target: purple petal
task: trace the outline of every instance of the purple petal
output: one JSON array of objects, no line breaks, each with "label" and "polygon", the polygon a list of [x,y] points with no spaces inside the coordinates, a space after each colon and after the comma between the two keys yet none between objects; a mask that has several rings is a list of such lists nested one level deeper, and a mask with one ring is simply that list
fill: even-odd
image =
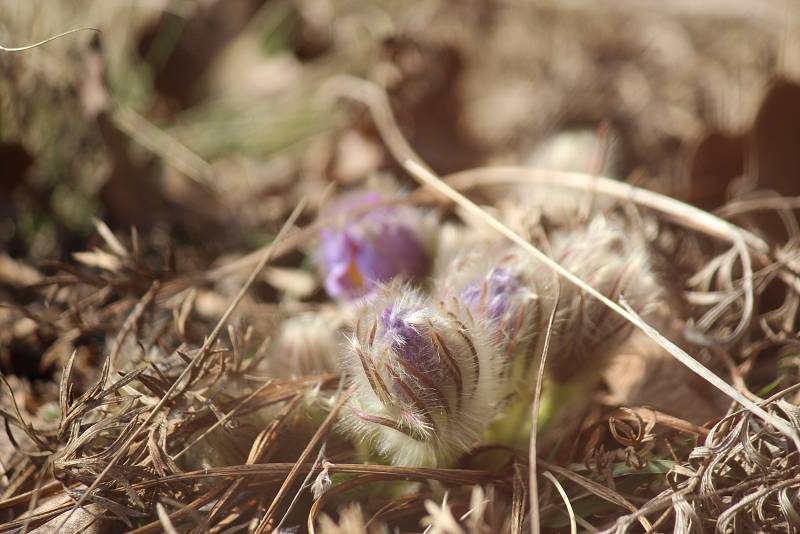
[{"label": "purple petal", "polygon": [[342,222],[321,230],[321,257],[326,275],[325,289],[334,298],[356,298],[368,293],[380,283],[385,283],[398,276],[418,278],[427,274],[429,258],[418,228],[417,212],[407,208],[401,209],[395,206],[381,206],[350,220],[345,219],[348,213],[381,201],[384,197],[374,192],[346,195],[328,211],[328,216],[342,217]]}]

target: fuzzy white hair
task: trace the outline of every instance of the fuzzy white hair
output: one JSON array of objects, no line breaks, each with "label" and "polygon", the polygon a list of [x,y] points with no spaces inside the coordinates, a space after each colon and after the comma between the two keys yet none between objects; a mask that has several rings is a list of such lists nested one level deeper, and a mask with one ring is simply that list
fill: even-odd
[{"label": "fuzzy white hair", "polygon": [[283,377],[295,377],[328,372],[337,373],[339,368],[339,357],[341,353],[346,325],[343,314],[332,310],[303,313],[287,319],[281,323],[270,352],[269,371],[272,376]]},{"label": "fuzzy white hair", "polygon": [[[548,320],[558,297],[558,307],[551,335],[549,372],[558,380],[566,380],[590,373],[606,362],[609,352],[628,336],[630,329],[626,321],[609,310],[601,303],[565,280],[557,279],[550,270],[516,246],[486,242],[477,246],[472,242],[445,265],[440,265],[437,270],[437,293],[464,296],[465,289],[481,283],[481,299],[490,297],[492,275],[502,269],[515,278],[517,286],[501,297],[507,300],[502,319],[495,318],[495,329],[499,331],[501,348],[505,348],[510,362],[509,369],[511,392],[532,388],[534,363],[542,351]],[[616,300],[622,295],[638,313],[646,315],[662,301],[663,290],[653,271],[645,241],[626,229],[623,222],[598,214],[583,227],[563,228],[550,235],[551,252],[555,260],[607,296]],[[477,308],[471,310],[474,315],[486,315],[488,303],[482,300]]]},{"label": "fuzzy white hair", "polygon": [[[647,316],[658,307],[664,296],[663,288],[654,272],[646,244],[642,238],[618,221],[599,214],[586,226],[556,233],[552,239],[553,258],[563,266],[603,294],[615,301],[622,296],[639,315]],[[595,371],[606,362],[611,352],[630,335],[631,327],[627,321],[610,310],[602,303],[566,281],[562,281],[557,320],[550,353],[552,375],[559,380],[566,380]]]}]

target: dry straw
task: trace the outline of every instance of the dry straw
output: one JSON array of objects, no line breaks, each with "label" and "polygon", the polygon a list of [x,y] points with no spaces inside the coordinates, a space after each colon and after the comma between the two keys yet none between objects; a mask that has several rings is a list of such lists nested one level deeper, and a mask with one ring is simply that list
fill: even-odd
[{"label": "dry straw", "polygon": [[100,30],[94,28],[90,28],[75,28],[47,38],[34,44],[18,47],[7,47],[0,44],[0,51],[11,52],[21,52],[30,50],[71,34],[83,31],[91,31],[100,33]]},{"label": "dry straw", "polygon": [[305,207],[305,202],[301,201],[292,212],[269,247],[264,252],[262,257],[238,292],[197,354],[188,364],[144,420],[125,440],[105,467],[67,513],[54,531],[61,531],[71,516],[75,513],[109,473],[116,463],[126,452],[135,439],[144,431],[170,399],[172,394],[183,384],[185,379],[206,359],[223,328],[232,314],[260,273],[273,256],[275,250],[285,235],[293,226]]}]

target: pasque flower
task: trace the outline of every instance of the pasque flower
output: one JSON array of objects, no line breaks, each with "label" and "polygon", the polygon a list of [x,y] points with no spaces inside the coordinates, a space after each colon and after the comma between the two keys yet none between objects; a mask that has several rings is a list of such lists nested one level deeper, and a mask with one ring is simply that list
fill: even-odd
[{"label": "pasque flower", "polygon": [[[664,290],[654,271],[644,239],[623,226],[621,222],[600,214],[583,227],[557,233],[552,238],[553,257],[556,261],[612,300],[618,300],[621,295],[638,314],[648,316],[663,302]],[[570,283],[562,282],[557,327],[549,359],[549,370],[556,380],[572,380],[590,375],[607,362],[609,357],[630,334],[632,325],[599,301]]]},{"label": "pasque flower", "polygon": [[[432,295],[426,296],[401,282],[382,286],[359,304],[349,345],[345,352],[345,369],[357,389],[348,406],[347,424],[352,434],[370,441],[378,452],[396,465],[442,465],[450,463],[479,440],[496,415],[515,398],[527,410],[527,395],[532,394],[534,363],[541,353],[550,316],[556,307],[548,356],[548,372],[556,382],[592,378],[630,331],[625,321],[574,285],[560,279],[524,251],[512,245],[487,243],[468,247],[438,269]],[[623,294],[634,309],[645,315],[660,300],[662,294],[643,243],[625,232],[623,225],[600,215],[583,228],[569,228],[552,233],[550,250],[555,260],[613,300]]]},{"label": "pasque flower", "polygon": [[369,440],[377,451],[394,464],[418,466],[448,464],[478,440],[501,400],[501,377],[504,365],[488,323],[473,316],[456,300],[438,301],[427,298],[411,287],[396,283],[383,287],[361,304],[346,357],[347,373],[358,387],[348,406],[347,425],[354,436]]},{"label": "pasque flower", "polygon": [[339,299],[354,299],[372,291],[377,284],[387,282],[397,277],[417,279],[426,275],[429,269],[431,244],[430,219],[428,215],[415,207],[382,204],[387,198],[377,192],[355,192],[344,196],[321,215],[326,224],[321,233],[321,247],[319,258],[325,277],[325,288],[331,297]]}]

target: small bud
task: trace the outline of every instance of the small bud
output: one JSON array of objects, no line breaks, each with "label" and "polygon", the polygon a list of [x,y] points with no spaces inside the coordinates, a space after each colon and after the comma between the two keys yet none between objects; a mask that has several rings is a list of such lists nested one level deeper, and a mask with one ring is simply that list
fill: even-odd
[{"label": "small bud", "polygon": [[352,434],[370,440],[378,452],[397,465],[417,466],[448,464],[475,443],[494,414],[501,397],[501,376],[504,365],[488,323],[474,317],[458,301],[433,302],[407,286],[395,283],[382,289],[360,305],[346,358],[347,369],[357,388],[348,408],[348,425]]},{"label": "small bud", "polygon": [[[597,216],[587,226],[555,235],[552,240],[553,256],[556,261],[613,301],[618,301],[622,295],[631,307],[640,315],[647,316],[662,302],[663,289],[653,271],[645,243],[617,222],[604,216]],[[598,300],[585,293],[569,282],[562,281],[557,328],[559,332],[551,349],[550,367],[555,379],[566,380],[595,371],[607,362],[609,356],[630,334],[632,325]]]},{"label": "small bud", "polygon": [[339,299],[354,299],[369,293],[380,283],[386,283],[397,277],[419,279],[427,274],[430,266],[430,218],[422,211],[414,207],[394,205],[378,205],[387,198],[375,192],[358,192],[343,196],[334,206],[322,214],[323,219],[330,219],[330,223],[321,230],[321,251],[319,258],[325,277],[325,288],[331,297]]},{"label": "small bud", "polygon": [[[457,295],[472,314],[489,321],[499,346],[510,362],[508,369],[512,389],[531,388],[533,364],[542,353],[548,320],[558,297],[558,309],[555,317],[548,354],[548,369],[556,379],[564,380],[587,375],[606,363],[611,351],[629,335],[630,327],[627,321],[568,281],[555,276],[550,269],[515,246],[484,245],[464,251],[445,267],[439,269],[439,294]],[[661,301],[662,289],[652,270],[645,245],[626,232],[620,224],[600,215],[585,226],[562,230],[551,237],[553,259],[614,301],[623,295],[638,313],[647,314]]]},{"label": "small bud", "polygon": [[335,373],[339,371],[339,357],[344,339],[345,322],[341,315],[331,311],[327,312],[305,313],[286,319],[281,325],[270,352],[269,365],[271,374],[280,377],[295,377],[325,373]]},{"label": "small bud", "polygon": [[465,305],[471,314],[487,322],[499,349],[509,364],[506,370],[510,378],[509,385],[515,387],[520,380],[525,380],[540,349],[540,335],[552,305],[554,283],[552,275],[524,252],[513,245],[498,246],[485,244],[464,250],[440,273],[437,290],[440,295],[452,295]]}]

